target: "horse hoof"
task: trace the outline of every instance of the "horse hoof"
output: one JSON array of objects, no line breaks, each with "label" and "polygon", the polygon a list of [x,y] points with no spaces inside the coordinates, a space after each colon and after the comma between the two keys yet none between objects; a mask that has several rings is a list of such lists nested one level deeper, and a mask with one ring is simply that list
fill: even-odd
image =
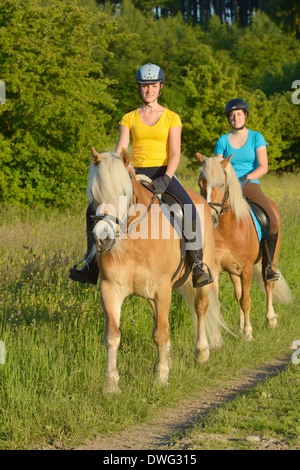
[{"label": "horse hoof", "polygon": [[208,362],[210,353],[209,349],[205,349],[205,350],[198,351],[200,350],[195,350],[194,357],[195,362],[196,362],[199,364],[204,364]]},{"label": "horse hoof", "polygon": [[275,315],[273,315],[275,316],[269,319],[267,319],[268,325],[271,329],[275,329],[279,327],[278,321],[277,318],[279,316]]},{"label": "horse hoof", "polygon": [[109,384],[105,383],[105,385],[103,387],[103,393],[107,395],[116,395],[121,393],[121,389],[119,388],[117,384]]},{"label": "horse hoof", "polygon": [[245,333],[245,338],[247,342],[251,342],[255,340],[254,339],[252,335],[252,332],[248,333]]},{"label": "horse hoof", "polygon": [[110,375],[106,375],[105,380],[105,382],[103,388],[103,392],[107,394],[117,394],[121,393],[121,391],[118,385],[119,378],[118,374],[112,374]]},{"label": "horse hoof", "polygon": [[156,384],[160,385],[158,386],[166,387],[169,385],[168,382],[168,369],[160,369],[157,371],[156,380]]},{"label": "horse hoof", "polygon": [[276,319],[274,320],[269,322],[269,326],[271,329],[275,329],[279,327],[278,321]]}]

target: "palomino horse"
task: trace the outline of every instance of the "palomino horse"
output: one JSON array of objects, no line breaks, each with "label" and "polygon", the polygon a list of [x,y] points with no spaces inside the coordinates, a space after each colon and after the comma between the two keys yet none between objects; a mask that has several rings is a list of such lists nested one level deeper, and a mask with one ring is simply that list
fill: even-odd
[{"label": "palomino horse", "polygon": [[[234,285],[235,295],[239,305],[240,329],[244,333],[247,340],[253,340],[252,327],[250,321],[250,310],[251,306],[250,291],[254,265],[260,260],[260,244],[257,233],[250,211],[249,206],[243,195],[237,176],[230,162],[230,157],[224,159],[219,157],[206,158],[197,153],[197,158],[201,166],[199,181],[201,192],[206,198],[211,208],[214,225],[215,241],[215,256],[214,290],[218,296],[218,279],[220,271],[227,271]],[[270,327],[274,328],[278,326],[277,318],[273,306],[273,292],[275,299],[283,303],[289,303],[292,298],[288,285],[283,278],[277,282],[264,282],[267,299],[266,319]],[[280,218],[278,209],[274,203],[269,199],[272,208],[278,220],[279,226],[279,235],[273,262],[277,264],[280,248]]]},{"label": "palomino horse", "polygon": [[[97,250],[97,260],[100,272],[100,291],[104,314],[106,319],[105,345],[107,350],[107,367],[105,375],[105,389],[110,392],[118,392],[119,375],[117,368],[117,354],[120,342],[120,325],[121,307],[124,300],[129,294],[136,294],[148,300],[153,310],[154,318],[153,340],[156,344],[158,352],[157,381],[163,385],[168,383],[170,345],[168,316],[173,288],[180,287],[182,295],[193,308],[197,319],[197,335],[195,351],[195,360],[202,364],[209,359],[209,339],[205,327],[205,316],[211,318],[211,323],[216,325],[215,335],[219,335],[217,324],[217,318],[213,319],[214,312],[219,315],[217,301],[211,288],[212,284],[196,289],[192,288],[190,270],[182,253],[182,241],[168,221],[170,236],[164,237],[160,225],[156,224],[154,237],[151,233],[156,215],[160,212],[161,221],[165,217],[161,212],[159,203],[147,188],[137,180],[127,150],[123,149],[120,156],[112,153],[99,154],[92,148],[92,162],[90,166],[87,193],[98,208],[96,214],[96,222],[93,233]],[[202,205],[204,218],[203,249],[203,261],[212,268],[214,263],[214,242],[213,229],[209,205],[197,192],[188,190],[190,195],[197,205]],[[145,209],[143,215],[141,207]]]}]

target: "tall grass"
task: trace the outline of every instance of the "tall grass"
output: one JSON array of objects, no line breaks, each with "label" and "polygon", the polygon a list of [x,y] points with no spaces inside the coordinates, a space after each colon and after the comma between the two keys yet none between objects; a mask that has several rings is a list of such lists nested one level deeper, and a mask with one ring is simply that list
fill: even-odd
[{"label": "tall grass", "polygon": [[[108,435],[158,414],[162,407],[174,405],[181,398],[198,393],[202,393],[239,374],[241,369],[250,368],[286,353],[294,340],[300,338],[300,318],[296,301],[291,305],[276,305],[276,311],[279,315],[280,328],[272,332],[265,324],[265,297],[257,287],[252,288],[252,321],[255,343],[246,343],[242,337],[234,338],[224,332],[224,347],[218,352],[212,352],[210,362],[204,367],[196,366],[193,361],[194,335],[190,315],[184,302],[175,291],[170,311],[172,351],[172,365],[169,388],[163,390],[155,385],[156,349],[152,340],[153,317],[146,301],[135,296],[127,298],[122,308],[121,327],[122,338],[118,359],[122,397],[108,397],[102,393],[106,363],[106,353],[103,340],[105,326],[97,288],[72,282],[68,277],[68,270],[83,254],[85,247],[85,202],[83,199],[74,210],[62,211],[55,209],[23,210],[6,206],[1,206],[0,247],[0,338],[6,345],[6,364],[0,364],[0,448],[5,449],[37,448],[52,445],[72,446],[96,434]],[[284,180],[271,176],[265,177],[264,189],[278,204],[282,214],[283,238],[280,267],[292,290],[295,297],[299,297],[299,196],[298,190],[300,178],[289,174]],[[220,293],[225,320],[234,331],[238,331],[238,316],[232,288],[225,273],[221,277]]]}]

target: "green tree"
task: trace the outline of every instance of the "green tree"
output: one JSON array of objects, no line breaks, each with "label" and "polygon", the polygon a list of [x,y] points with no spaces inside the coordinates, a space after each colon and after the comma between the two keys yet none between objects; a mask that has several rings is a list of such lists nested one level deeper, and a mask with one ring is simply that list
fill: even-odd
[{"label": "green tree", "polygon": [[287,35],[278,28],[273,21],[270,20],[266,14],[263,13],[256,15],[249,27],[240,32],[239,36],[232,46],[231,55],[235,62],[240,64],[241,72],[241,76],[245,84],[249,85],[253,89],[259,88],[261,84],[261,80],[265,73],[270,73],[278,78],[282,78],[283,66],[295,63],[300,57],[299,42],[291,35]]},{"label": "green tree", "polygon": [[[92,60],[92,54],[95,48],[106,49],[110,39],[110,33],[113,23],[100,12],[92,14],[90,9],[78,6],[75,0],[61,1],[57,0],[49,1],[46,6],[41,6],[39,1],[2,0],[0,16],[0,47],[1,79],[5,82],[7,93],[6,105],[1,105],[0,134],[5,141],[4,151],[1,156],[0,183],[0,200],[14,200],[27,203],[42,201],[48,203],[62,202],[72,199],[72,194],[78,194],[78,190],[84,190],[89,159],[89,149],[92,145],[99,146],[107,144],[107,138],[105,126],[114,107],[114,103],[107,91],[110,81],[103,76],[101,64]],[[15,184],[7,184],[8,179]]]},{"label": "green tree", "polygon": [[267,13],[269,17],[282,27],[289,32],[295,32],[299,38],[300,34],[300,9],[298,0],[261,0],[261,8]]},{"label": "green tree", "polygon": [[186,102],[182,116],[183,123],[182,144],[183,150],[189,158],[192,167],[199,167],[196,158],[196,153],[199,152],[207,156],[212,156],[215,144],[219,136],[224,133],[228,132],[228,126],[224,112],[225,103],[234,96],[242,96],[245,92],[237,85],[238,71],[236,65],[223,63],[221,57],[217,58],[211,57],[207,63],[193,68],[188,68],[186,77],[183,78]]}]

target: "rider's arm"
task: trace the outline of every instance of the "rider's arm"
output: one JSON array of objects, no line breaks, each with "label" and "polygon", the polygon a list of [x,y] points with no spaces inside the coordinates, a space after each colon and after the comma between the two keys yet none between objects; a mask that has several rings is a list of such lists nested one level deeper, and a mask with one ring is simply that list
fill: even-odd
[{"label": "rider's arm", "polygon": [[247,179],[251,180],[250,181],[258,179],[264,175],[268,172],[268,164],[267,149],[266,145],[264,145],[256,149],[256,153],[258,165],[258,168],[252,172],[247,175]]},{"label": "rider's arm", "polygon": [[127,149],[129,145],[130,139],[130,132],[129,128],[123,125],[120,125],[119,128],[119,135],[115,151],[119,156],[123,147],[124,148]]},{"label": "rider's arm", "polygon": [[172,178],[178,166],[180,160],[181,148],[181,134],[182,128],[180,127],[171,127],[169,133],[169,153],[170,157],[166,172],[165,174]]}]

